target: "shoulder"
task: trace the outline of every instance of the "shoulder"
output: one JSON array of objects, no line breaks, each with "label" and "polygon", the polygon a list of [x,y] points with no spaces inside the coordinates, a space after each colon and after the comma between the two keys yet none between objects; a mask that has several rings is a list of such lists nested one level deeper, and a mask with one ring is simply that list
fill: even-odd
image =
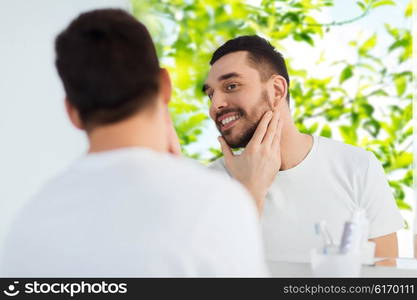
[{"label": "shoulder", "polygon": [[[160,199],[166,197],[186,200],[190,198],[199,201],[210,199],[211,203],[217,201],[212,199],[230,198],[230,194],[241,195],[247,191],[224,173],[214,171],[194,160],[184,157],[178,157],[168,154],[151,151],[142,151],[141,153],[135,152],[115,158],[111,157],[96,157],[84,159],[75,162],[68,168],[44,184],[40,190],[29,200],[23,211],[39,210],[37,208],[46,207],[50,210],[67,198],[74,196],[78,198],[86,196],[88,193],[96,191],[107,195],[112,194],[115,189],[126,190],[144,195],[153,195],[152,197]],[[225,202],[233,202],[234,197],[230,200]]]},{"label": "shoulder", "polygon": [[222,157],[220,158],[219,158],[212,162],[208,165],[209,169],[216,170],[221,170],[225,169],[225,167],[224,158]]},{"label": "shoulder", "polygon": [[252,214],[256,215],[256,208],[253,200],[245,188],[238,182],[232,178],[225,172],[220,172],[207,167],[197,161],[184,157],[176,157],[169,155],[162,155],[158,160],[158,171],[150,173],[147,179],[150,185],[154,185],[156,181],[158,189],[155,192],[155,198],[163,199],[169,195],[171,205],[176,205],[188,208],[191,200],[195,209],[195,214],[200,214],[204,211],[210,210],[215,214],[220,210],[230,216],[232,214],[245,218]]},{"label": "shoulder", "polygon": [[[208,168],[205,166],[189,159],[183,159],[183,162],[187,165],[185,170],[189,176],[194,180],[199,182],[199,185],[204,185],[204,188],[214,192],[222,195],[222,198],[228,195],[234,194],[234,198],[239,195],[245,197],[249,197],[248,194],[242,185],[228,175],[227,170],[225,166],[223,158],[221,158],[211,163]],[[188,170],[193,172],[194,176],[190,176],[192,174]],[[201,182],[203,178],[205,182]]]},{"label": "shoulder", "polygon": [[337,162],[337,164],[348,165],[353,165],[357,167],[362,167],[367,169],[369,163],[374,157],[373,153],[362,148],[324,137],[318,136],[316,138],[318,145],[319,150],[319,154],[325,159],[331,160],[333,162]]},{"label": "shoulder", "polygon": [[220,205],[225,209],[233,210],[237,213],[244,202],[252,203],[253,202],[245,188],[239,183],[226,174],[206,167],[200,162],[184,156],[175,156],[165,153],[149,152],[147,157],[140,157],[135,161],[126,161],[125,164],[129,164],[130,168],[126,184],[140,186],[138,187],[152,193],[154,199],[169,199],[172,205],[187,205],[191,201],[198,206],[203,207]]}]

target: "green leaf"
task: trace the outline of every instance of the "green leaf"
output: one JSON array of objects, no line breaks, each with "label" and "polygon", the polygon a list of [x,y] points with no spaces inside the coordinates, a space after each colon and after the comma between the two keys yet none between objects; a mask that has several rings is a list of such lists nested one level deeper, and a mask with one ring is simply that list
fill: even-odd
[{"label": "green leaf", "polygon": [[371,93],[367,95],[368,97],[376,95],[374,96],[388,96],[388,93],[381,89],[378,89],[376,90]]},{"label": "green leaf", "polygon": [[356,4],[360,7],[362,11],[365,11],[366,9],[366,5],[361,2],[356,2]]},{"label": "green leaf", "polygon": [[300,18],[299,14],[293,12],[289,12],[287,13],[282,17],[281,21],[283,21],[287,19],[288,19],[292,22],[296,23],[300,23]]},{"label": "green leaf", "polygon": [[368,53],[369,51],[370,50],[375,47],[377,40],[377,36],[378,35],[374,34],[367,40],[363,43],[359,49],[359,53],[360,55],[364,55]]},{"label": "green leaf", "polygon": [[404,39],[399,39],[401,40],[398,40],[391,44],[391,45],[388,49],[389,52],[391,52],[396,49],[400,47],[407,47],[409,45],[409,41]]},{"label": "green leaf", "polygon": [[381,126],[378,121],[372,119],[365,122],[364,121],[363,128],[368,132],[375,138],[377,137],[380,131]]},{"label": "green leaf", "polygon": [[304,32],[300,33],[295,33],[294,35],[294,39],[297,41],[304,41],[311,45],[312,46],[314,46],[314,42],[310,35]]},{"label": "green leaf", "polygon": [[413,160],[413,154],[409,152],[402,152],[400,155],[395,158],[394,163],[392,167],[396,169],[397,169],[409,166],[412,164]]},{"label": "green leaf", "polygon": [[345,67],[341,73],[339,80],[339,83],[342,83],[347,80],[353,76],[353,71],[351,66],[349,65]]},{"label": "green leaf", "polygon": [[413,170],[409,170],[403,178],[398,182],[400,182],[405,185],[411,187],[413,184]]},{"label": "green leaf", "polygon": [[394,5],[394,6],[396,5],[394,1],[390,0],[379,0],[381,1],[377,1],[373,2],[371,6],[374,8],[385,5]]},{"label": "green leaf", "polygon": [[402,96],[404,93],[406,89],[407,83],[406,77],[404,76],[398,76],[400,77],[396,77],[394,80],[395,85],[398,96]]},{"label": "green leaf", "polygon": [[328,121],[332,121],[338,119],[345,111],[344,112],[344,107],[340,105],[336,105],[338,106],[333,106],[332,108],[325,111],[325,116]]},{"label": "green leaf", "polygon": [[331,138],[332,136],[332,132],[330,127],[326,124],[322,127],[321,133],[320,131],[320,136],[327,137],[327,138]]},{"label": "green leaf", "polygon": [[[412,14],[413,13],[413,1],[415,2],[415,0],[411,0],[410,0],[406,8],[404,13],[405,17],[410,17]],[[416,3],[414,3],[415,6],[417,3]]]},{"label": "green leaf", "polygon": [[389,34],[396,39],[398,39],[399,35],[399,30],[395,28],[388,24],[384,24],[385,27]]},{"label": "green leaf", "polygon": [[371,105],[367,103],[362,103],[360,106],[360,112],[366,116],[364,116],[362,117],[367,117],[372,116],[372,115],[374,111],[374,107]]},{"label": "green leaf", "polygon": [[311,125],[308,131],[310,135],[311,134],[312,134],[316,132],[318,127],[318,122],[315,122],[312,126]]},{"label": "green leaf", "polygon": [[339,129],[344,141],[349,144],[356,145],[357,141],[357,136],[356,131],[353,127],[344,125],[343,125],[339,127]]},{"label": "green leaf", "polygon": [[407,203],[403,201],[398,201],[397,199],[397,204],[398,208],[402,210],[406,210],[411,211],[412,209],[412,207]]}]

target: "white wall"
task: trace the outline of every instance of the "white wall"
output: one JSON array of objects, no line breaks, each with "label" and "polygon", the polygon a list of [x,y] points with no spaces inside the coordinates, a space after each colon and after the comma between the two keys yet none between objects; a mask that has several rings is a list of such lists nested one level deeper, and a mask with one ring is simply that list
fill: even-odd
[{"label": "white wall", "polygon": [[54,66],[54,37],[80,12],[96,8],[109,7],[128,8],[128,0],[44,0],[40,1],[0,0],[0,248],[6,232],[15,213],[40,186],[86,150],[86,140],[82,133],[72,128],[65,114],[63,98],[64,93]]}]

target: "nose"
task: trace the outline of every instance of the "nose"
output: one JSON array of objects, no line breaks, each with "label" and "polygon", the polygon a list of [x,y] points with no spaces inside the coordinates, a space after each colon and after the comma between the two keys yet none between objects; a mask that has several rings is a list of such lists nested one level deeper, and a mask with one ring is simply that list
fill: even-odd
[{"label": "nose", "polygon": [[211,100],[212,102],[212,107],[217,111],[226,107],[227,107],[227,103],[225,98],[222,94],[218,93],[214,93]]}]

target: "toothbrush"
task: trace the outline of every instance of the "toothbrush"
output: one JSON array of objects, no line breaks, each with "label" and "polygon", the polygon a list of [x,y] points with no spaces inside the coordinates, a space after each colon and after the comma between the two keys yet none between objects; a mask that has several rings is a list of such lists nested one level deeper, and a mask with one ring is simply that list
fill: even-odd
[{"label": "toothbrush", "polygon": [[328,248],[334,246],[334,241],[329,231],[328,230],[326,221],[323,220],[315,224],[315,230],[316,234],[322,237],[324,245],[323,248],[323,253],[326,254],[327,254],[327,252]]}]

